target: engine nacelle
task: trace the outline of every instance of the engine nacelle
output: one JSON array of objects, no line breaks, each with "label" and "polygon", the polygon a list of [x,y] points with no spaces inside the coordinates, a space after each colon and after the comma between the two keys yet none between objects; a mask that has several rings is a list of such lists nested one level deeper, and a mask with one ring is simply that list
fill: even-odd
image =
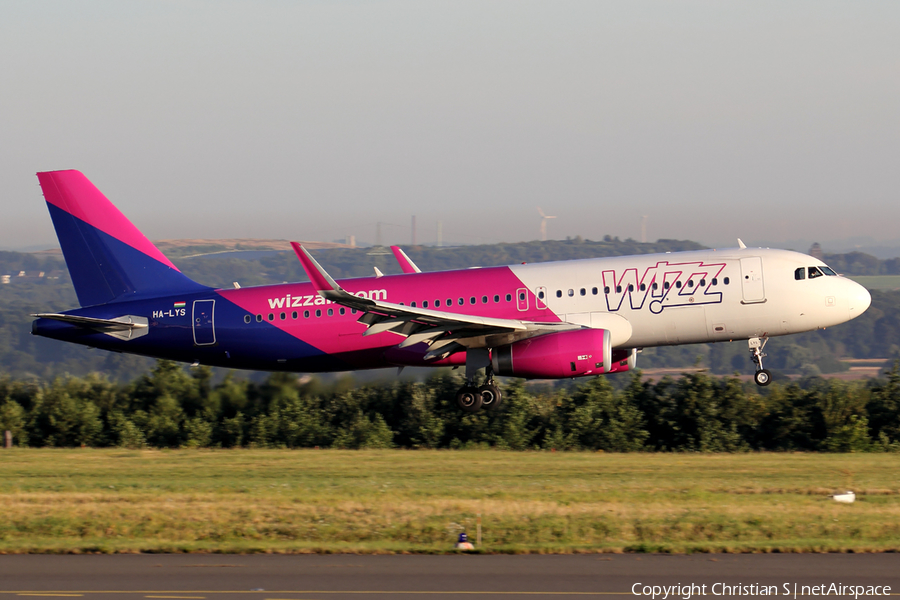
[{"label": "engine nacelle", "polygon": [[628,371],[634,369],[636,365],[637,349],[618,349],[612,351],[612,363],[610,368],[606,373],[612,373]]},{"label": "engine nacelle", "polygon": [[607,373],[612,365],[611,337],[609,331],[602,329],[582,329],[542,335],[493,349],[492,362],[493,371],[497,375],[544,379],[559,379]]}]

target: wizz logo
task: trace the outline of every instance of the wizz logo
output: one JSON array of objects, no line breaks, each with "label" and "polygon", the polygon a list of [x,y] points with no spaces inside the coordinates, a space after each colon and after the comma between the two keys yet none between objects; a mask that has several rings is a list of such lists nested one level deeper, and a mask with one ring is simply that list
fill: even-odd
[{"label": "wizz logo", "polygon": [[621,309],[627,296],[631,310],[640,310],[646,305],[653,314],[660,314],[665,307],[722,303],[722,292],[714,290],[724,282],[718,280],[726,264],[697,262],[671,264],[666,261],[662,261],[640,273],[638,268],[627,269],[619,275],[613,270],[602,271],[604,289],[608,310],[614,312]]}]

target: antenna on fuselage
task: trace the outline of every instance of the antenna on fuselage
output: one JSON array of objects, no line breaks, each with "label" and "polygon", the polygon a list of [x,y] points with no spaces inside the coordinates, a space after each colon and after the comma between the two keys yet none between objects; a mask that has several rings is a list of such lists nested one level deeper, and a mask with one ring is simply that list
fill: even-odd
[{"label": "antenna on fuselage", "polygon": [[737,240],[740,249],[746,249],[747,247],[744,243],[739,237]]}]

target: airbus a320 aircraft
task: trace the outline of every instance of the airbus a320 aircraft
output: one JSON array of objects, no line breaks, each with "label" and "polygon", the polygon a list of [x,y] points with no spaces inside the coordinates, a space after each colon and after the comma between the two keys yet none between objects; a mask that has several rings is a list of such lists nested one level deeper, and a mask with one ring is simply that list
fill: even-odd
[{"label": "airbus a320 aircraft", "polygon": [[[398,248],[393,248],[404,274],[334,281],[301,244],[292,244],[311,282],[216,290],[186,278],[81,172],[72,170],[37,173],[81,307],[61,313],[37,314],[32,331],[37,335],[114,351],[236,369],[303,372],[343,371],[389,367],[465,365],[466,383],[456,397],[462,411],[495,410],[502,401],[494,375],[553,380],[634,370],[638,350],[654,346],[748,340],[759,386],[770,383],[770,373],[762,367],[767,338],[814,330],[843,323],[862,314],[871,303],[869,291],[810,256],[783,250],[740,248],[590,259],[424,273]],[[475,379],[485,369],[482,386]]]}]

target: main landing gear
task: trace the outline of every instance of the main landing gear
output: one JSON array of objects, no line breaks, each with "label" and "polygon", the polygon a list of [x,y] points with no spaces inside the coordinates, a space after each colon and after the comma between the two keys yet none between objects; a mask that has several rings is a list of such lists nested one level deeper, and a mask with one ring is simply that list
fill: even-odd
[{"label": "main landing gear", "polygon": [[[466,384],[457,392],[457,403],[461,410],[472,413],[482,409],[492,411],[497,409],[501,405],[502,395],[500,389],[494,382],[488,349],[471,349],[467,351],[466,364]],[[475,377],[478,370],[485,367],[485,383],[480,386],[475,386]]]},{"label": "main landing gear", "polygon": [[755,337],[749,339],[749,350],[751,354],[751,358],[756,366],[756,371],[754,375],[754,380],[757,385],[762,386],[767,386],[771,381],[771,373],[767,370],[763,368],[762,359],[767,356],[763,351],[768,339],[767,337],[760,338]]}]

